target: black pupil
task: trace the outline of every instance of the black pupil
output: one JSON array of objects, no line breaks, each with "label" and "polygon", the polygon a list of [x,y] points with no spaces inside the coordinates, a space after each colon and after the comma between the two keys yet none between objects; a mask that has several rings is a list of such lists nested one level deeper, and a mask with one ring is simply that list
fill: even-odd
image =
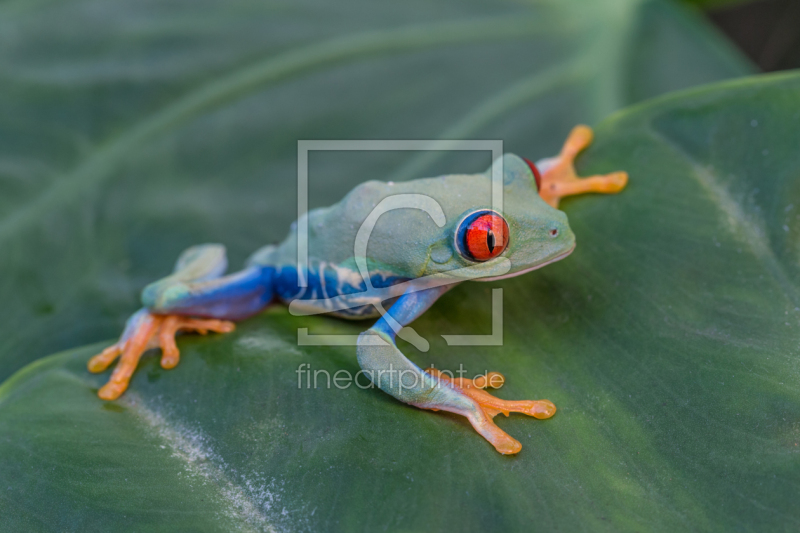
[{"label": "black pupil", "polygon": [[490,253],[492,253],[496,245],[496,242],[495,237],[491,229],[487,231],[487,245]]}]

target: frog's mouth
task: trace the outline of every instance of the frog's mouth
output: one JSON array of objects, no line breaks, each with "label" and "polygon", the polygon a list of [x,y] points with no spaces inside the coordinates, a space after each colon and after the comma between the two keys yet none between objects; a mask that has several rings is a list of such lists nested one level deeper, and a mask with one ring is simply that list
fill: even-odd
[{"label": "frog's mouth", "polygon": [[474,280],[484,282],[500,280],[515,277],[535,270],[565,258],[571,254],[575,250],[576,244],[574,244],[571,248],[565,252],[541,263],[520,271],[492,277],[481,278]]}]

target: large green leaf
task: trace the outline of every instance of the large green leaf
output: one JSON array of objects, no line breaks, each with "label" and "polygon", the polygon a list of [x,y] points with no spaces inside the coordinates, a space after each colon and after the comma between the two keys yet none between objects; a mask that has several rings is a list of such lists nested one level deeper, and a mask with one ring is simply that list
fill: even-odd
[{"label": "large green leaf", "polygon": [[[661,93],[751,72],[748,64],[691,12],[659,0],[554,0],[530,2],[482,0],[301,2],[275,3],[252,0],[73,0],[65,2],[6,1],[0,5],[0,309],[0,379],[47,353],[115,337],[137,304],[141,287],[164,274],[182,249],[200,242],[225,242],[234,267],[260,245],[281,239],[294,218],[296,143],[298,139],[351,138],[359,139],[455,137],[505,139],[507,149],[535,158],[552,154],[575,122],[594,123],[623,106]],[[312,159],[311,207],[333,203],[359,182],[372,178],[395,179],[486,166],[485,155],[450,157],[433,162],[412,153],[358,154],[348,157],[319,154]]]},{"label": "large green leaf", "polygon": [[[559,414],[546,422],[518,416],[499,423],[524,444],[519,456],[501,457],[459,417],[419,411],[372,389],[298,388],[297,367],[304,362],[319,370],[356,372],[353,348],[296,346],[296,329],[357,333],[364,325],[320,317],[293,317],[279,307],[243,323],[234,334],[181,339],[182,361],[177,370],[161,371],[156,358],[145,358],[122,401],[101,403],[94,394],[107,377],[87,374],[85,363],[98,345],[56,355],[28,366],[0,387],[0,503],[4,526],[9,529],[108,530],[228,530],[577,531],[796,530],[800,519],[796,488],[800,482],[800,376],[797,339],[800,322],[800,156],[797,133],[800,111],[800,73],[735,81],[665,97],[613,116],[599,127],[596,143],[579,162],[583,173],[628,169],[631,185],[620,195],[583,197],[563,202],[580,244],[572,257],[541,271],[497,284],[466,283],[445,295],[414,327],[433,342],[428,355],[401,346],[417,363],[470,371],[499,370],[509,379],[499,395],[507,398],[546,397],[558,404]],[[504,346],[475,348],[447,347],[438,334],[489,331],[491,319],[490,289],[505,288]]]}]

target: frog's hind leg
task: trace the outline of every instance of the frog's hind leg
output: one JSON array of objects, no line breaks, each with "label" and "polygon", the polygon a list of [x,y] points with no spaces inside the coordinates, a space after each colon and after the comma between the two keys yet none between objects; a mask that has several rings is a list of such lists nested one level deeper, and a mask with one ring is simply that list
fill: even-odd
[{"label": "frog's hind leg", "polygon": [[166,369],[174,368],[179,363],[179,352],[174,337],[178,331],[193,331],[205,334],[210,331],[223,333],[233,331],[235,324],[229,320],[237,320],[253,314],[267,305],[272,297],[272,268],[254,266],[222,278],[226,265],[224,248],[218,245],[205,245],[191,248],[182,254],[172,275],[148,286],[141,295],[145,308],[131,316],[119,341],[91,359],[87,365],[91,372],[103,372],[120,356],[119,361],[108,383],[99,390],[98,395],[101,399],[112,400],[118,398],[127,388],[131,377],[143,353],[148,349],[160,347],[162,351],[161,366]]},{"label": "frog's hind leg", "polygon": [[512,402],[499,399],[480,389],[486,386],[498,386],[499,373],[492,373],[477,380],[450,379],[436,371],[423,372],[419,367],[405,357],[395,344],[396,328],[408,324],[425,311],[448,287],[440,287],[415,292],[411,291],[404,294],[374,326],[359,337],[357,353],[359,363],[365,374],[380,388],[399,400],[423,409],[448,411],[465,416],[476,431],[493,445],[497,451],[503,454],[517,454],[521,449],[521,444],[498,427],[492,419],[499,413],[521,412],[539,418],[548,418],[555,413],[555,406],[548,400]]},{"label": "frog's hind leg", "polygon": [[628,174],[622,170],[604,175],[598,175],[580,179],[575,172],[574,161],[579,153],[591,144],[593,137],[593,132],[588,126],[578,125],[571,131],[558,156],[538,161],[532,168],[535,174],[542,173],[537,178],[540,197],[553,207],[558,208],[560,199],[567,196],[593,192],[598,193],[616,193],[620,191],[626,186],[628,179]]}]

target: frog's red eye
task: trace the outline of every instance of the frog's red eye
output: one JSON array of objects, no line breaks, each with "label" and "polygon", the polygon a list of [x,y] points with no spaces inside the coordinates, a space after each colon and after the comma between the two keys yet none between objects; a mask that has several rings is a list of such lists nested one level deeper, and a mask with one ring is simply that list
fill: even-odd
[{"label": "frog's red eye", "polygon": [[458,231],[457,237],[461,253],[471,260],[482,262],[498,256],[506,249],[509,239],[509,227],[505,220],[498,214],[492,211],[480,211],[469,216],[462,223]]},{"label": "frog's red eye", "polygon": [[535,164],[526,158],[523,159],[528,165],[533,174],[536,186],[538,192],[541,188],[541,179],[542,181],[541,175],[538,169]]}]

